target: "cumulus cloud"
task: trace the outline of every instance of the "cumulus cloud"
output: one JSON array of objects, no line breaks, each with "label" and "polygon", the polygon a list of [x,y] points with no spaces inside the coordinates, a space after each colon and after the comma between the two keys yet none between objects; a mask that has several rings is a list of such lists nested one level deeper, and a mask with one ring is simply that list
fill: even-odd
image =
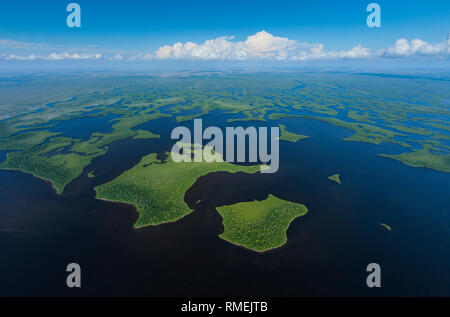
[{"label": "cumulus cloud", "polygon": [[290,40],[286,38],[276,37],[269,33],[263,31],[255,34],[256,35],[249,36],[243,44],[243,50],[247,53],[249,57],[254,58],[273,58],[281,60],[287,59],[290,53],[294,51],[297,47],[301,46],[298,42],[294,40]]},{"label": "cumulus cloud", "polygon": [[450,53],[450,40],[449,35],[445,42],[435,44],[431,44],[419,39],[414,39],[410,41],[404,38],[398,39],[394,45],[380,51],[379,54],[380,56],[393,57],[399,57],[422,56],[429,56],[446,55]]},{"label": "cumulus cloud", "polygon": [[153,54],[137,57],[134,59],[183,59],[206,60],[263,60],[267,59],[276,60],[294,60],[301,61],[327,59],[353,59],[395,57],[426,56],[433,56],[446,55],[450,54],[450,32],[445,42],[435,44],[431,44],[419,39],[414,39],[410,41],[406,39],[398,39],[395,44],[387,48],[374,52],[360,44],[349,50],[331,51],[324,50],[324,44],[315,44],[300,42],[296,40],[275,36],[265,31],[262,31],[248,37],[245,41],[234,41],[234,36],[226,36],[206,41],[202,44],[198,44],[193,42],[181,43],[176,43],[171,46],[164,46],[160,48]]},{"label": "cumulus cloud", "polygon": [[190,42],[184,43],[176,43],[171,46],[164,46],[158,49],[154,55],[147,56],[148,59],[154,58],[159,59],[189,59],[212,60],[263,60],[267,59],[274,60],[301,60],[341,58],[362,58],[371,56],[370,50],[359,45],[348,51],[324,51],[324,44],[314,44],[304,43],[286,38],[275,36],[265,31],[262,31],[248,37],[245,41],[234,41],[234,36],[226,36],[206,41],[201,44]]},{"label": "cumulus cloud", "polygon": [[208,40],[201,44],[192,42],[182,43],[176,43],[171,46],[164,46],[158,49],[155,53],[155,58],[160,59],[189,59],[212,60],[238,60],[261,59],[266,59],[285,60],[293,56],[295,51],[303,47],[305,45],[289,38],[276,37],[266,31],[262,31],[248,37],[245,41],[234,41],[234,36],[225,36],[210,40]]}]

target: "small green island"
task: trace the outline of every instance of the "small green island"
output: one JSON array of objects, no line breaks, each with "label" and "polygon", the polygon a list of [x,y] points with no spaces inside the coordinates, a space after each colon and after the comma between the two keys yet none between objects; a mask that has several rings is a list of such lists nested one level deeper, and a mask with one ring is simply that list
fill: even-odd
[{"label": "small green island", "polygon": [[382,223],[379,224],[384,228],[389,231],[392,231],[392,229],[389,225]]},{"label": "small green island", "polygon": [[305,139],[310,137],[308,136],[295,134],[286,130],[286,126],[279,124],[281,135],[279,139],[280,140],[295,143],[300,140]]},{"label": "small green island", "polygon": [[[261,170],[261,165],[245,166],[236,165],[220,160],[210,163],[204,161],[194,162],[198,156],[204,154],[208,147],[201,148],[185,144],[181,146],[186,148],[190,147],[193,162],[178,162],[186,153],[181,154],[167,153],[165,161],[158,160],[156,152],[142,158],[141,162],[110,182],[96,187],[97,198],[110,201],[129,203],[135,206],[139,213],[139,218],[135,224],[135,228],[177,221],[192,212],[184,200],[185,193],[200,177],[212,172],[222,171],[232,173],[242,172],[255,173]],[[217,153],[213,155],[221,155]]]},{"label": "small green island", "polygon": [[269,194],[268,198],[262,201],[242,202],[227,206],[222,206],[216,208],[223,219],[224,231],[219,237],[233,244],[238,245],[257,252],[263,252],[280,247],[287,242],[287,238],[286,231],[293,220],[306,214],[308,210],[306,206],[296,203],[283,200]]},{"label": "small green island", "polygon": [[335,174],[333,175],[328,177],[328,179],[333,181],[339,184],[341,184],[340,175],[341,174]]}]

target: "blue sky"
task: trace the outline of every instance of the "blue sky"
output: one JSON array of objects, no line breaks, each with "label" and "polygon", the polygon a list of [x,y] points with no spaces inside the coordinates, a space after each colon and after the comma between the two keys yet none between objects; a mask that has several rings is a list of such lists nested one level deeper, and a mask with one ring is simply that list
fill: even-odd
[{"label": "blue sky", "polygon": [[[216,45],[234,45],[233,51],[241,47],[250,36],[267,31],[256,40],[269,41],[270,49],[275,47],[277,59],[287,50],[290,56],[299,57],[300,50],[314,50],[314,46],[298,48],[299,43],[318,44],[323,45],[324,54],[317,55],[329,57],[370,56],[360,50],[355,54],[337,53],[351,50],[358,45],[365,49],[371,50],[370,55],[380,55],[382,50],[395,45],[398,39],[419,39],[425,43],[435,45],[445,42],[450,30],[450,0],[393,0],[363,1],[359,0],[295,1],[253,1],[249,0],[207,1],[202,0],[169,1],[133,0],[121,1],[91,0],[62,0],[32,1],[16,0],[2,3],[0,13],[0,54],[7,56],[27,56],[31,54],[42,56],[52,53],[85,54],[98,55],[128,59],[134,56],[147,56],[151,59],[160,47],[181,43],[193,42],[200,45],[206,41],[226,36],[236,36]],[[67,13],[65,9],[70,2],[79,2],[82,12],[82,28],[68,28],[66,24]],[[378,2],[381,7],[382,28],[369,28],[366,24],[367,13],[365,9],[370,2]],[[442,47],[431,46],[427,48],[423,44],[420,53],[442,51]],[[183,45],[183,58],[190,58],[193,54]],[[177,54],[174,48],[167,56],[173,57]],[[210,47],[200,46],[199,49],[210,52]],[[445,53],[443,58],[448,60],[448,49],[444,48]],[[18,46],[17,42],[25,43]],[[279,38],[287,40],[282,42]]]}]

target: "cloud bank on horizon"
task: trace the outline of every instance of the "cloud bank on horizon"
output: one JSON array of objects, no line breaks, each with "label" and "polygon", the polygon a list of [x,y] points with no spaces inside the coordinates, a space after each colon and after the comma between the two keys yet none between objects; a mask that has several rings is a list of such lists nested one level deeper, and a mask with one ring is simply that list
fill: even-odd
[{"label": "cloud bank on horizon", "polygon": [[[390,58],[425,57],[448,59],[450,55],[450,31],[446,39],[439,43],[432,44],[420,39],[414,39],[410,40],[403,38],[398,39],[394,44],[386,48],[372,50],[360,44],[348,50],[330,51],[325,50],[323,44],[314,44],[286,38],[275,36],[265,31],[261,31],[249,36],[245,41],[235,41],[235,36],[224,36],[208,40],[200,44],[192,42],[178,43],[161,47],[153,53],[143,53],[127,56],[123,53],[106,54],[100,52],[78,53],[71,53],[64,51],[59,47],[60,52],[52,52],[42,55],[33,53],[26,55],[0,53],[0,60],[6,61],[10,60],[21,61],[43,60],[56,61],[69,60],[73,61],[82,60],[138,61],[155,60],[185,60],[208,61],[259,61],[263,60],[282,61],[336,60],[349,59]],[[33,49],[52,46],[47,44],[25,43],[0,39],[0,47],[15,47]]]}]

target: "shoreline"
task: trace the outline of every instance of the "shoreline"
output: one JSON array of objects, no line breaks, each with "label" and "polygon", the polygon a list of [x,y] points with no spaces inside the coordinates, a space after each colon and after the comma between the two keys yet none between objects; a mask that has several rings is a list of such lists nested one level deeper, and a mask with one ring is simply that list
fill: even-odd
[{"label": "shoreline", "polygon": [[[67,183],[64,187],[60,193],[52,181],[43,177],[36,175],[31,172],[25,171],[20,169],[8,168],[0,167],[0,170],[10,171],[14,171],[19,172],[24,174],[33,176],[34,177],[49,183],[54,191],[56,192],[57,196],[61,196],[63,194],[66,187],[69,183]],[[71,180],[72,181],[75,179]]]}]

